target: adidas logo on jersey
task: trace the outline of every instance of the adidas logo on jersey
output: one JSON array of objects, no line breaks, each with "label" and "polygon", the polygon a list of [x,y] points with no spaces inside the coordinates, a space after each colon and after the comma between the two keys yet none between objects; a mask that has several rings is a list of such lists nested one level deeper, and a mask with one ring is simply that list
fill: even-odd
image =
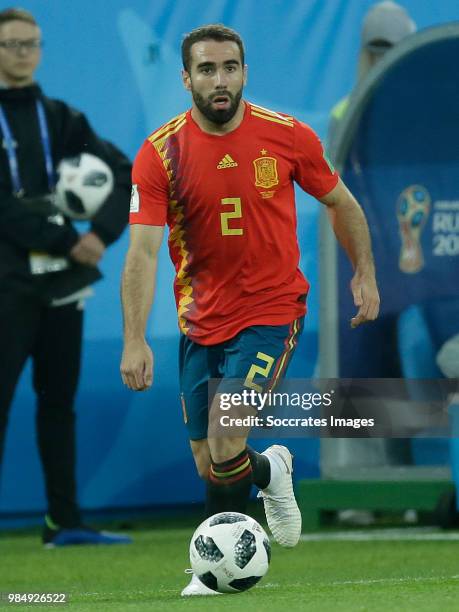
[{"label": "adidas logo on jersey", "polygon": [[217,165],[217,169],[222,169],[227,168],[236,167],[238,166],[237,162],[234,161],[229,154],[226,154]]}]

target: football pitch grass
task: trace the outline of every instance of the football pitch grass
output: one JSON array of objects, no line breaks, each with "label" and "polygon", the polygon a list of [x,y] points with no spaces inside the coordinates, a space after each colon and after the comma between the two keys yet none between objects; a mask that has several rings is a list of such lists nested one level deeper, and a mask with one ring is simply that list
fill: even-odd
[{"label": "football pitch grass", "polygon": [[64,592],[68,594],[68,603],[64,605],[12,605],[0,600],[0,609],[30,608],[35,610],[66,609],[73,611],[117,611],[196,610],[258,612],[297,610],[325,611],[455,611],[459,610],[459,533],[444,534],[432,529],[370,530],[305,534],[296,549],[286,550],[273,543],[271,565],[267,575],[256,587],[245,593],[212,597],[180,598],[180,591],[190,578],[182,572],[188,566],[188,545],[193,529],[183,527],[139,529],[133,531],[134,544],[125,546],[101,547],[74,547],[46,550],[41,547],[38,533],[3,533],[0,539],[0,592]]}]

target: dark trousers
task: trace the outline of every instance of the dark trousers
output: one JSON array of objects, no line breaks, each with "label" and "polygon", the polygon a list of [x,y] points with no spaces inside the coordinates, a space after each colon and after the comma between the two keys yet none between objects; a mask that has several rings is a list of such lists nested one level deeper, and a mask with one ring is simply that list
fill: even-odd
[{"label": "dark trousers", "polygon": [[76,499],[75,464],[75,416],[73,405],[78,382],[80,367],[83,314],[77,302],[57,307],[50,307],[34,296],[8,294],[0,292],[0,458],[1,462],[9,411],[18,379],[28,357],[33,357],[33,384],[37,397],[37,410],[36,419],[38,447],[44,473],[49,513],[53,521],[62,526],[71,527],[81,523]]}]

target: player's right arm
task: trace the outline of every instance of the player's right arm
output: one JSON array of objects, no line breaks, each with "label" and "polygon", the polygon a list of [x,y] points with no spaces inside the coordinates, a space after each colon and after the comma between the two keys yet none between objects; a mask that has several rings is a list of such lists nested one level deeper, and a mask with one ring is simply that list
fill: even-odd
[{"label": "player's right arm", "polygon": [[123,272],[121,292],[122,301],[124,332],[124,346],[121,364],[121,374],[124,384],[130,389],[140,391],[148,389],[152,385],[153,377],[153,354],[145,339],[146,327],[154,296],[158,254],[165,227],[135,224],[130,227],[130,243]]},{"label": "player's right arm", "polygon": [[153,381],[153,355],[145,339],[146,327],[153,300],[157,267],[158,253],[162,240],[166,221],[169,198],[169,180],[162,161],[148,138],[139,151],[133,164],[130,216],[130,243],[123,273],[121,290],[124,328],[124,347],[121,365],[121,374],[124,384],[133,390],[141,391],[149,388]]}]

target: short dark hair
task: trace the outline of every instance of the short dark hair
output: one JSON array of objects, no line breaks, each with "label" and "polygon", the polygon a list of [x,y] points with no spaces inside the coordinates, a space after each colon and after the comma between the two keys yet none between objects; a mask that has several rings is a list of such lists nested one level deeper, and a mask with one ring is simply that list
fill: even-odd
[{"label": "short dark hair", "polygon": [[0,26],[11,21],[22,21],[30,24],[35,26],[39,26],[38,25],[33,15],[28,11],[24,9],[20,8],[8,8],[0,11]]},{"label": "short dark hair", "polygon": [[189,72],[191,65],[191,49],[192,45],[198,42],[206,40],[213,40],[219,42],[230,41],[234,42],[238,45],[240,52],[242,65],[244,65],[245,52],[243,42],[240,36],[236,31],[221,24],[209,24],[195,29],[190,32],[183,38],[181,50],[182,54],[182,61],[184,69]]}]

